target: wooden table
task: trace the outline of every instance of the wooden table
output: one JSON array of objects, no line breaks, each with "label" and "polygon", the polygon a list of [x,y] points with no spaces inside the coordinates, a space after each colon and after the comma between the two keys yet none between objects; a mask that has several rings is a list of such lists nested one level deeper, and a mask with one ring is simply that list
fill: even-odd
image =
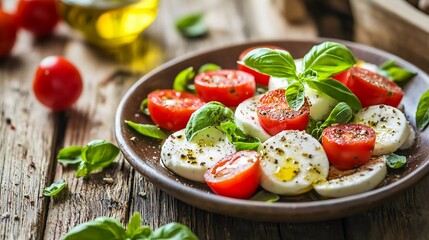
[{"label": "wooden table", "polygon": [[[74,177],[75,171],[57,164],[56,155],[61,147],[73,145],[83,145],[93,139],[104,139],[114,142],[113,122],[116,108],[122,96],[143,73],[168,60],[186,53],[211,47],[259,39],[310,38],[316,35],[314,25],[309,21],[296,25],[290,25],[284,19],[282,1],[258,0],[212,0],[208,1],[188,0],[161,1],[159,16],[142,38],[149,46],[143,61],[127,62],[125,58],[120,61],[115,61],[86,44],[65,25],[59,26],[53,37],[36,41],[28,32],[21,31],[12,55],[0,62],[0,239],[59,239],[74,226],[100,216],[112,216],[125,223],[133,212],[141,212],[144,223],[154,228],[175,221],[185,224],[202,239],[429,239],[429,234],[429,177],[425,178],[415,187],[377,208],[360,214],[341,219],[306,224],[268,223],[239,219],[211,213],[197,209],[175,199],[154,186],[138,173],[121,157],[112,165],[86,179]],[[53,113],[37,102],[32,92],[31,83],[37,65],[43,57],[55,54],[63,55],[76,64],[83,76],[85,84],[82,96],[73,108],[63,113]],[[186,40],[173,28],[176,17],[194,11],[204,11],[210,32],[206,38],[197,40]],[[69,192],[60,198],[42,197],[42,188],[61,178],[66,178]],[[7,8],[13,9],[16,1],[4,1]],[[111,184],[102,180],[109,176],[114,180]]]}]

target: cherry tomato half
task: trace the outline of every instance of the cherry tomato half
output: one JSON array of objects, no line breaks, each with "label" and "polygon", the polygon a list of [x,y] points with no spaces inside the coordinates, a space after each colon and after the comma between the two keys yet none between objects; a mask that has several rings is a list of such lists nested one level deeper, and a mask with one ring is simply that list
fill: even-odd
[{"label": "cherry tomato half", "polygon": [[201,73],[196,76],[194,81],[195,87],[200,97],[206,102],[213,101],[218,101],[229,107],[235,107],[243,101],[253,96],[256,88],[254,77],[248,73],[237,70],[216,70],[208,72]]},{"label": "cherry tomato half", "polygon": [[4,12],[0,9],[0,58],[1,58],[7,55],[12,49],[14,45],[16,40],[16,36],[18,27],[13,16],[9,14]]},{"label": "cherry tomato half", "polygon": [[339,81],[345,85],[347,86],[349,78],[350,78],[350,70],[346,70],[344,71],[339,73],[332,76],[335,79]]},{"label": "cherry tomato half", "polygon": [[358,97],[361,102],[363,107],[381,104],[397,107],[402,99],[404,93],[400,87],[397,84],[383,76],[365,69],[357,67],[350,68],[350,76],[346,84],[347,87]]},{"label": "cherry tomato half", "polygon": [[284,130],[305,130],[308,124],[309,118],[310,109],[310,105],[307,99],[305,99],[305,103],[300,109],[296,111],[290,108],[287,102],[284,89],[277,89],[270,91],[266,92],[259,100],[257,106],[257,111],[258,119],[260,124],[269,134],[274,135]]},{"label": "cherry tomato half", "polygon": [[162,128],[176,131],[185,128],[188,121],[189,121],[191,114],[205,104],[198,96],[185,92],[181,92],[173,90],[157,90],[148,94],[148,107],[150,114],[152,120],[158,125]]},{"label": "cherry tomato half", "polygon": [[206,171],[204,177],[207,184],[216,194],[229,197],[244,199],[250,198],[258,187],[261,174],[261,169],[259,163],[259,156],[256,151],[244,150],[227,156],[219,161],[210,169]]},{"label": "cherry tomato half", "polygon": [[[246,72],[254,76],[256,84],[258,84],[264,86],[268,86],[270,76],[259,72],[250,68],[239,62],[237,65],[237,68],[242,71]],[[281,47],[268,45],[260,45],[262,46],[258,46],[245,49],[239,56],[238,61],[242,61],[246,55],[248,53],[252,50],[259,48],[279,49],[283,49]]]},{"label": "cherry tomato half", "polygon": [[31,32],[38,37],[43,37],[51,34],[56,26],[60,19],[56,6],[56,0],[20,0],[17,7],[16,17],[20,26],[27,30]]},{"label": "cherry tomato half", "polygon": [[366,163],[369,159],[374,149],[376,138],[376,133],[371,127],[360,124],[338,124],[340,125],[331,126],[323,130],[322,135],[322,145],[327,155],[329,162],[339,169],[346,170],[360,166]]},{"label": "cherry tomato half", "polygon": [[71,105],[77,101],[82,91],[83,85],[81,75],[74,65],[64,58],[59,56],[50,56],[41,61],[36,72],[33,84],[33,89],[36,97],[41,103],[55,111],[61,111],[71,107]]}]

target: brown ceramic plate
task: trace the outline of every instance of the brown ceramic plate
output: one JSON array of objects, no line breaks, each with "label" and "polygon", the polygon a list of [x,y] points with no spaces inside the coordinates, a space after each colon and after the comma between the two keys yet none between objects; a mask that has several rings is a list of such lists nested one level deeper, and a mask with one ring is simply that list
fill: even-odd
[{"label": "brown ceramic plate", "polygon": [[[140,135],[126,126],[123,120],[130,120],[142,123],[152,123],[149,117],[137,113],[141,102],[146,97],[148,93],[156,89],[172,88],[174,77],[182,70],[190,66],[196,69],[204,63],[215,63],[225,68],[236,68],[236,61],[241,51],[249,47],[260,45],[275,45],[285,48],[296,58],[301,58],[313,45],[323,41],[323,38],[311,41],[272,41],[247,43],[209,50],[199,53],[181,57],[164,64],[141,79],[127,92],[121,102],[116,115],[115,130],[118,143],[125,157],[134,168],[154,184],[173,196],[191,205],[213,212],[255,220],[300,222],[311,221],[341,217],[371,208],[412,186],[429,171],[429,148],[423,147],[428,145],[429,141],[428,132],[418,133],[417,143],[409,150],[402,153],[408,156],[408,163],[406,169],[395,171],[390,171],[384,183],[374,190],[360,194],[336,199],[321,199],[314,191],[295,197],[282,197],[279,202],[269,203],[247,200],[241,200],[224,197],[213,194],[205,184],[193,182],[180,177],[167,170],[160,162],[160,148],[161,142]],[[403,102],[406,114],[414,126],[414,114],[418,100],[425,90],[429,89],[429,77],[422,71],[413,65],[393,55],[364,45],[348,42],[343,42],[353,51],[357,59],[361,59],[376,64],[380,64],[389,59],[395,60],[399,65],[419,74],[405,87],[406,94]]]}]

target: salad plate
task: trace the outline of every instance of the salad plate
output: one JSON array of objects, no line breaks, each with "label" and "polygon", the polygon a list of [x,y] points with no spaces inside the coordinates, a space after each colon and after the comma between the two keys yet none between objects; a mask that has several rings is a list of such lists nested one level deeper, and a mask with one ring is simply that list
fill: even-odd
[{"label": "salad plate", "polygon": [[176,198],[193,206],[209,211],[232,216],[261,221],[296,222],[303,222],[323,220],[342,217],[374,207],[390,199],[416,183],[429,172],[429,148],[424,147],[429,144],[429,135],[427,131],[421,132],[416,129],[417,137],[413,146],[409,149],[399,153],[406,156],[408,160],[406,167],[398,170],[389,170],[386,178],[376,189],[359,194],[346,197],[330,199],[322,198],[313,191],[293,197],[281,196],[279,201],[272,203],[257,201],[235,199],[216,195],[204,184],[185,179],[173,173],[163,166],[160,159],[162,141],[140,135],[125,124],[125,119],[140,123],[153,124],[149,116],[139,113],[140,104],[147,96],[151,92],[157,89],[165,89],[172,88],[175,76],[182,70],[191,66],[197,69],[202,65],[208,63],[214,63],[225,69],[236,69],[238,57],[242,51],[248,48],[263,45],[279,46],[289,51],[295,59],[303,57],[314,45],[328,40],[342,43],[349,47],[356,59],[379,65],[388,60],[393,60],[401,67],[418,73],[404,88],[405,95],[402,101],[405,113],[411,124],[415,127],[415,112],[420,97],[429,87],[429,76],[410,63],[396,56],[374,48],[360,44],[338,40],[326,39],[315,39],[313,40],[285,40],[250,42],[218,48],[183,56],[166,63],[144,76],[130,88],[123,98],[117,110],[115,122],[115,131],[117,142],[124,156],[133,167],[155,185]]}]

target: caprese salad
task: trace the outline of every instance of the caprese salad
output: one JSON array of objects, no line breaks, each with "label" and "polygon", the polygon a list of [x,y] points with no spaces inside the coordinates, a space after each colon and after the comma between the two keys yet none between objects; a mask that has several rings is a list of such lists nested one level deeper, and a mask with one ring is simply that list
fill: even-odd
[{"label": "caprese salad", "polygon": [[[391,63],[386,67],[380,67],[367,63],[356,61],[351,51],[341,43],[325,42],[315,46],[301,59],[296,60],[285,50],[275,46],[260,46],[243,51],[238,60],[238,70],[222,69],[213,63],[202,66],[196,74],[191,66],[177,75],[173,89],[154,90],[142,104],[142,110],[148,113],[156,125],[166,130],[175,131],[161,144],[161,163],[177,175],[198,182],[204,182],[217,194],[229,197],[247,199],[252,197],[258,188],[280,195],[297,195],[313,190],[323,197],[342,197],[368,191],[382,183],[386,176],[388,167],[397,168],[406,165],[406,157],[395,154],[398,149],[406,149],[413,145],[416,134],[403,113],[398,107],[405,92],[395,83],[395,76],[389,75],[389,66],[406,73],[408,79],[414,74]],[[163,131],[156,127],[127,121],[128,125],[144,135],[163,139]],[[267,91],[258,94],[257,88],[261,86]]]}]

